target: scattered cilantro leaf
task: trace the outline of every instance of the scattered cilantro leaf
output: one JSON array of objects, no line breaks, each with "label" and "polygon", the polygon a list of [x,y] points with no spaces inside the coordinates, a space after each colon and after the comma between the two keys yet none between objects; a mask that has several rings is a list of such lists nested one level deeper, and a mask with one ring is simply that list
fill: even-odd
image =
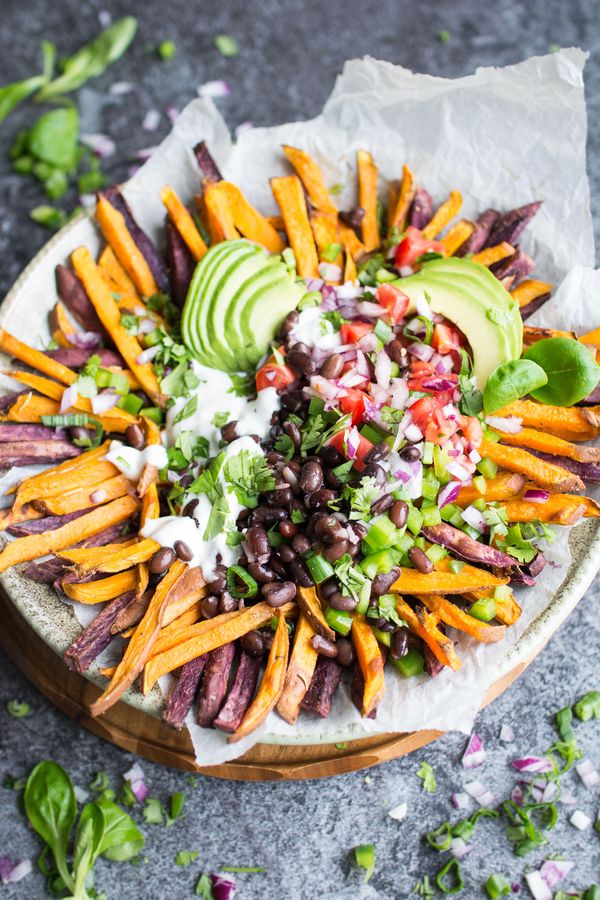
[{"label": "scattered cilantro leaf", "polygon": [[429,793],[434,793],[437,789],[437,785],[433,769],[429,763],[422,761],[420,764],[416,774],[422,781],[424,790]]}]

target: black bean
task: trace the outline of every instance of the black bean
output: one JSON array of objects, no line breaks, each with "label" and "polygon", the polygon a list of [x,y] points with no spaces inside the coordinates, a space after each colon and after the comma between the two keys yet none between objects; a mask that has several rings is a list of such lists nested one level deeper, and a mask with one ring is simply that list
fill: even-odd
[{"label": "black bean", "polygon": [[400,627],[393,632],[390,650],[392,658],[398,659],[406,655],[409,649],[408,642],[409,632],[405,627]]},{"label": "black bean", "polygon": [[321,466],[318,462],[310,461],[303,465],[299,481],[300,489],[307,493],[313,493],[323,486],[323,471]]},{"label": "black bean", "polygon": [[380,596],[387,593],[398,578],[400,574],[400,571],[398,567],[393,567],[389,572],[376,575],[372,583],[371,592],[373,596]]},{"label": "black bean", "polygon": [[416,461],[420,459],[422,454],[420,449],[416,446],[412,445],[407,445],[399,451],[399,454],[402,459],[406,461]]},{"label": "black bean", "polygon": [[374,621],[375,626],[381,631],[385,633],[390,633],[394,631],[396,627],[396,625],[382,617]]},{"label": "black bean", "polygon": [[252,510],[248,508],[243,508],[238,515],[237,520],[236,518],[236,523],[239,527],[243,527],[248,521],[252,512]]},{"label": "black bean", "polygon": [[125,436],[127,443],[137,450],[143,449],[145,445],[145,439],[144,434],[140,426],[135,423],[130,424],[125,431]]},{"label": "black bean", "polygon": [[254,657],[262,657],[265,649],[265,642],[262,635],[259,631],[253,630],[242,636],[240,643],[245,652]]},{"label": "black bean", "polygon": [[376,516],[382,514],[392,507],[394,502],[392,494],[386,493],[373,502],[370,509],[371,514]]},{"label": "black bean", "polygon": [[290,468],[299,480],[302,468],[302,465],[296,460],[291,460],[287,463],[287,467]]},{"label": "black bean", "polygon": [[432,562],[421,548],[417,547],[412,547],[408,552],[409,559],[414,567],[420,572],[424,574],[428,574],[432,572],[434,568],[434,566]]},{"label": "black bean", "polygon": [[298,530],[297,526],[290,520],[286,519],[281,522],[279,526],[279,531],[282,536],[287,539],[292,539],[296,534]]},{"label": "black bean", "polygon": [[365,525],[359,522],[352,522],[351,526],[355,533],[360,539],[364,539],[366,535],[368,530]]},{"label": "black bean", "polygon": [[288,576],[286,565],[274,554],[272,554],[269,560],[269,564],[277,576],[285,580]]},{"label": "black bean", "polygon": [[384,469],[379,464],[373,463],[366,466],[362,474],[363,477],[373,477],[377,483],[384,485],[387,481],[387,475]]},{"label": "black bean", "polygon": [[179,483],[179,487],[186,489],[191,485],[194,479],[193,475],[189,474],[185,474],[180,478]]},{"label": "black bean", "polygon": [[355,656],[352,642],[348,638],[342,637],[336,637],[337,657],[337,661],[343,666],[347,667],[353,664]]},{"label": "black bean", "polygon": [[264,498],[266,503],[270,506],[275,507],[286,507],[289,503],[292,497],[290,488],[286,486],[286,487],[279,488],[272,491],[265,492]]},{"label": "black bean", "polygon": [[279,330],[280,335],[284,338],[293,330],[295,326],[298,322],[299,316],[298,312],[296,310],[292,310],[285,318],[282,323]]},{"label": "black bean", "polygon": [[296,553],[302,554],[306,553],[310,550],[311,544],[309,540],[304,534],[298,534],[293,537],[292,542],[292,546]]},{"label": "black bean", "polygon": [[408,505],[403,500],[396,500],[392,505],[389,512],[389,517],[393,524],[398,528],[402,528],[406,523],[408,515]]},{"label": "black bean", "polygon": [[320,454],[322,460],[327,465],[335,467],[343,462],[343,458],[339,451],[333,445],[326,445],[321,449]]},{"label": "black bean", "polygon": [[283,429],[278,420],[270,427],[270,436],[274,441],[283,434]]},{"label": "black bean", "polygon": [[286,363],[295,371],[308,378],[314,374],[316,370],[315,365],[308,349],[304,350],[295,349],[299,346],[295,344],[295,347],[288,351],[286,358]]},{"label": "black bean", "polygon": [[303,587],[310,587],[314,585],[314,581],[305,564],[301,559],[296,559],[289,564],[288,568],[291,576],[297,584]]},{"label": "black bean", "polygon": [[308,345],[301,341],[295,343],[290,345],[288,353],[293,351],[304,353],[309,353],[310,349]]},{"label": "black bean", "polygon": [[233,597],[228,591],[224,591],[221,596],[219,603],[219,609],[221,613],[225,613],[232,612],[238,608],[238,600]]},{"label": "black bean", "polygon": [[265,459],[267,463],[271,466],[275,466],[277,463],[281,463],[285,461],[285,456],[277,451],[272,450],[265,455]]},{"label": "black bean", "polygon": [[315,634],[311,639],[311,647],[319,653],[319,654],[332,659],[337,657],[338,651],[336,643],[321,636],[322,635]]},{"label": "black bean", "polygon": [[252,524],[272,524],[288,518],[288,515],[285,509],[263,506],[258,506],[252,513]]},{"label": "black bean", "polygon": [[261,591],[268,605],[277,608],[294,599],[296,595],[296,585],[290,581],[274,582],[263,585]]},{"label": "black bean", "polygon": [[[275,580],[276,575],[272,568],[268,564],[256,562],[252,562],[248,564],[248,573],[260,584],[264,584]],[[270,547],[269,549],[269,556],[270,554]]]},{"label": "black bean", "polygon": [[330,579],[321,583],[319,587],[319,591],[323,598],[326,600],[336,591],[338,590],[338,586],[337,582],[335,578]]},{"label": "black bean", "polygon": [[338,215],[340,220],[346,225],[351,228],[358,228],[360,227],[365,215],[365,209],[358,205],[347,211],[340,211]]},{"label": "black bean", "polygon": [[335,379],[342,373],[344,366],[344,359],[338,354],[333,352],[325,361],[321,367],[320,374],[327,379]]},{"label": "black bean", "polygon": [[332,469],[326,469],[324,473],[324,480],[327,485],[331,488],[337,490],[341,489],[343,487],[343,483],[341,479],[334,473]]},{"label": "black bean", "polygon": [[198,506],[199,500],[197,499],[193,499],[185,503],[187,504],[183,507],[182,514],[183,516],[192,517],[197,506]]},{"label": "black bean", "polygon": [[231,421],[222,426],[220,430],[223,441],[228,444],[231,443],[238,438],[237,429],[237,421]]},{"label": "black bean", "polygon": [[161,574],[167,570],[172,564],[176,558],[176,555],[173,549],[169,547],[162,547],[152,555],[149,561],[149,571],[153,574]]},{"label": "black bean", "polygon": [[179,540],[174,543],[174,550],[177,557],[181,560],[185,562],[189,562],[193,557],[193,553],[191,549],[188,544],[183,541]]},{"label": "black bean", "polygon": [[260,525],[255,524],[250,527],[246,533],[245,538],[253,554],[258,558],[262,558],[266,559],[270,555],[271,549],[266,530]]},{"label": "black bean", "polygon": [[212,581],[208,583],[207,587],[209,592],[212,594],[220,594],[225,590],[227,582],[226,575],[226,569],[223,565],[218,565],[215,570],[215,576]]},{"label": "black bean", "polygon": [[281,403],[285,410],[286,410],[296,413],[300,411],[304,405],[304,398],[300,390],[291,390],[281,394]]},{"label": "black bean", "polygon": [[203,617],[206,619],[212,618],[217,615],[219,608],[219,600],[215,595],[210,595],[203,598],[200,602],[200,609]]},{"label": "black bean", "polygon": [[310,494],[308,498],[308,505],[314,509],[319,509],[327,506],[327,504],[336,498],[336,493],[332,489],[322,488]]},{"label": "black bean", "polygon": [[365,456],[364,460],[367,465],[378,462],[386,458],[390,454],[390,449],[388,445],[384,443],[381,443],[374,446]]},{"label": "black bean", "polygon": [[278,550],[278,554],[279,558],[284,564],[288,564],[296,558],[296,554],[292,547],[286,544],[282,544]]},{"label": "black bean", "polygon": [[338,560],[347,553],[348,553],[349,545],[347,540],[344,539],[330,545],[324,549],[323,554],[328,561],[332,563]]},{"label": "black bean", "polygon": [[386,345],[386,351],[393,361],[401,367],[407,366],[409,359],[407,351],[400,340],[395,339]]},{"label": "black bean", "polygon": [[298,427],[294,422],[286,421],[283,426],[284,431],[292,441],[295,447],[299,449],[302,440],[300,432]]},{"label": "black bean", "polygon": [[299,483],[298,478],[296,474],[290,466],[286,465],[281,471],[281,475],[286,482],[292,489],[295,493],[299,493]]},{"label": "black bean", "polygon": [[315,537],[327,543],[333,543],[345,538],[346,530],[342,524],[332,515],[325,514],[320,516],[316,521],[314,525],[314,533]]},{"label": "black bean", "polygon": [[330,606],[335,610],[349,612],[355,610],[358,602],[353,598],[348,596],[344,596],[341,592],[336,590],[333,594],[331,594],[328,600]]}]

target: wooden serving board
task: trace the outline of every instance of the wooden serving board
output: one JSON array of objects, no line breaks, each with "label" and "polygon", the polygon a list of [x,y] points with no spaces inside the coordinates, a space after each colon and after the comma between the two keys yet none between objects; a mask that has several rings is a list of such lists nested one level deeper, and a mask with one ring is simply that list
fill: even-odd
[{"label": "wooden serving board", "polygon": [[[100,689],[83,677],[67,669],[62,660],[28,625],[4,591],[0,591],[0,644],[7,654],[32,683],[64,713],[95,734],[126,750],[158,763],[218,778],[255,781],[299,780],[337,775],[373,766],[419,749],[441,735],[441,731],[429,730],[400,734],[381,734],[347,742],[342,750],[332,744],[285,745],[257,744],[237,760],[211,767],[200,767],[196,764],[192,744],[187,731],[178,732],[165,726],[158,718],[120,702],[97,720],[89,715],[89,705],[100,695]],[[519,676],[545,645],[544,639],[525,662],[521,662],[491,686],[485,697],[484,705],[495,699]]]}]

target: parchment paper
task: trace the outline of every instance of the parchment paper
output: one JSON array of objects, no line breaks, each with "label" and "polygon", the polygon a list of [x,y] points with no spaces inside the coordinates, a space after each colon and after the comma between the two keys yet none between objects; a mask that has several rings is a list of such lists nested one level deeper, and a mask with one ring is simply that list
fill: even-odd
[{"label": "parchment paper", "polygon": [[[454,80],[414,74],[403,68],[368,58],[347,63],[321,115],[311,121],[245,131],[235,146],[213,102],[196,100],[185,109],[159,150],[128,184],[125,193],[142,225],[158,239],[165,216],[158,189],[170,182],[186,201],[198,191],[198,171],[190,147],[204,138],[226,177],[238,183],[252,202],[265,212],[277,212],[269,187],[269,177],[290,172],[278,145],[285,142],[307,149],[322,166],[328,185],[343,184],[339,208],[348,208],[356,202],[355,151],[363,146],[371,150],[379,167],[383,194],[387,179],[397,178],[405,161],[438,203],[444,200],[452,187],[463,192],[465,216],[474,216],[489,206],[505,209],[539,199],[545,204],[527,231],[522,245],[536,260],[538,277],[562,284],[553,301],[535,316],[538,322],[561,328],[589,329],[600,324],[597,300],[600,293],[600,272],[593,272],[594,248],[585,163],[586,119],[582,75],[586,54],[574,48],[502,69],[484,68],[469,76]],[[375,721],[361,719],[345,688],[338,691],[330,719],[322,720],[303,715],[293,728],[273,713],[261,729],[240,743],[230,746],[222,734],[188,723],[199,763],[208,766],[239,756],[266,733],[291,740],[317,736],[339,739],[338,735],[358,727],[373,732],[414,730],[425,727],[468,732],[488,686],[494,680],[500,659],[539,612],[545,608],[564,577],[569,558],[565,529],[546,553],[549,561],[535,588],[516,592],[525,612],[500,645],[480,645],[457,634],[458,652],[463,664],[459,672],[444,671],[438,677],[404,680],[391,669],[386,675],[386,694]],[[168,690],[170,678],[162,679],[163,690]]]}]

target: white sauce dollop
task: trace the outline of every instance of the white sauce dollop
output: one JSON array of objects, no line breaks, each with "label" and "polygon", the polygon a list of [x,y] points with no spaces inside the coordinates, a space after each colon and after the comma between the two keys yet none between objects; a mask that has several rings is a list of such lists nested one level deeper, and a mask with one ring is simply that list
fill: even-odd
[{"label": "white sauce dollop", "polygon": [[137,450],[124,444],[117,440],[112,440],[105,458],[115,465],[127,478],[133,481],[138,481],[146,464],[154,465],[159,469],[165,468],[168,460],[166,448],[161,445],[149,445],[142,450]]},{"label": "white sauce dollop", "polygon": [[333,324],[324,316],[319,307],[313,306],[300,311],[298,321],[291,332],[291,342],[304,342],[307,346],[326,350],[333,349],[341,344],[340,332],[335,330]]}]

